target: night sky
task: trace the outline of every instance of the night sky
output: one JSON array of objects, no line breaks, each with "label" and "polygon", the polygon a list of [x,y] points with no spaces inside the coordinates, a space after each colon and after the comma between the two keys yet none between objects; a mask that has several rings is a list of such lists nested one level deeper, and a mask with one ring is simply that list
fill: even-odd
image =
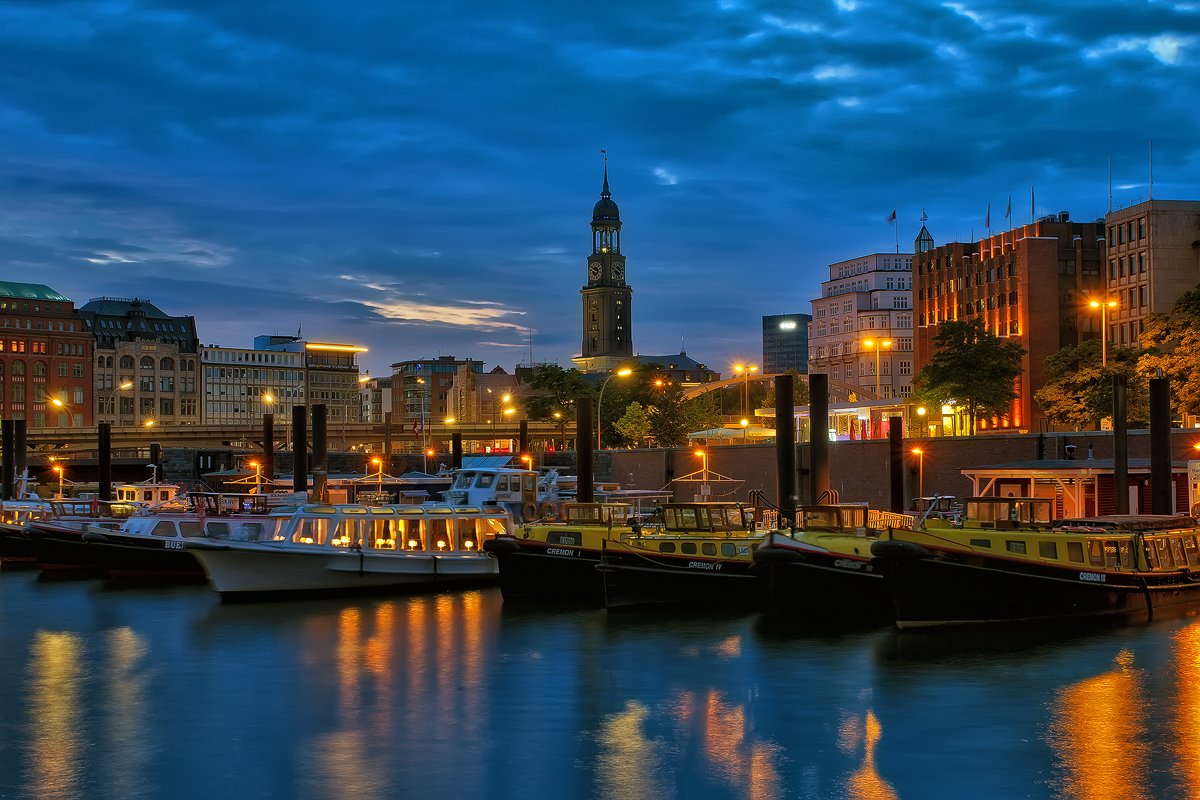
[{"label": "night sky", "polygon": [[761,314],[807,312],[827,263],[894,248],[896,231],[885,219],[897,207],[901,249],[910,251],[923,208],[936,243],[981,235],[988,203],[997,229],[1010,193],[1016,223],[1029,221],[1032,185],[1039,215],[1068,210],[1074,220],[1093,220],[1107,210],[1110,155],[1114,204],[1129,204],[1148,192],[1148,140],[1154,140],[1155,197],[1200,200],[1200,2],[808,2],[431,2],[291,0],[172,2],[36,2],[0,3],[0,246],[4,279],[45,282],[80,303],[99,295],[148,297],[170,314],[195,314],[202,342],[247,347],[255,334],[278,332],[367,345],[366,367],[383,376],[392,361],[449,353],[511,368],[526,356],[532,327],[534,360],[566,363],[580,348],[580,290],[606,148],[613,194],[621,209],[638,352],[675,353],[685,335],[688,354],[727,374],[735,360],[761,358]]}]

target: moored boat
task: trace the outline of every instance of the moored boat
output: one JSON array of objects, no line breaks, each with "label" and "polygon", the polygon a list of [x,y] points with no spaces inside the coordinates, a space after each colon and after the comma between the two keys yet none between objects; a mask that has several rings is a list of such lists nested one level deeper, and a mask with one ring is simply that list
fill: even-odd
[{"label": "moored boat", "polygon": [[281,509],[268,514],[254,540],[240,541],[233,538],[190,538],[183,544],[202,564],[211,583],[224,599],[265,599],[270,597],[423,588],[496,582],[497,562],[482,552],[482,544],[495,535],[511,531],[511,516],[505,511],[480,507],[442,505],[370,507],[361,505],[304,505],[289,512]]},{"label": "moored boat", "polygon": [[483,549],[498,560],[502,594],[506,600],[534,599],[603,602],[603,578],[596,570],[606,539],[631,535],[630,505],[614,503],[566,503],[560,507],[560,521],[521,526],[512,532],[484,542]]},{"label": "moored boat", "polygon": [[671,503],[664,508],[660,521],[645,525],[621,540],[606,539],[597,569],[603,576],[606,608],[676,604],[735,608],[758,607],[765,601],[766,582],[750,572],[753,565],[752,546],[764,536],[757,528],[751,510],[736,503]]},{"label": "moored boat", "polygon": [[15,565],[19,564],[36,565],[37,561],[32,539],[28,536],[27,525],[32,521],[51,514],[52,510],[48,500],[20,500],[0,503],[0,565]]},{"label": "moored boat", "polygon": [[899,628],[1098,616],[1150,617],[1158,610],[1200,603],[1200,530],[1192,518],[1178,516],[1126,515],[1092,517],[1043,523],[997,518],[991,526],[929,526],[922,530],[895,529],[872,546],[874,568],[884,574]]},{"label": "moored boat", "polygon": [[45,571],[102,570],[93,550],[84,542],[83,535],[92,527],[107,529],[118,528],[140,508],[138,503],[91,500],[56,500],[48,501],[49,510],[25,523],[25,534],[29,538],[35,558],[40,568]]},{"label": "moored boat", "polygon": [[770,610],[777,614],[804,618],[812,622],[829,623],[876,624],[890,621],[893,617],[892,605],[883,577],[872,566],[871,546],[881,530],[891,526],[911,527],[912,516],[877,511],[858,504],[801,506],[798,510],[796,529],[770,532],[754,550],[755,570],[764,576],[769,588]]}]

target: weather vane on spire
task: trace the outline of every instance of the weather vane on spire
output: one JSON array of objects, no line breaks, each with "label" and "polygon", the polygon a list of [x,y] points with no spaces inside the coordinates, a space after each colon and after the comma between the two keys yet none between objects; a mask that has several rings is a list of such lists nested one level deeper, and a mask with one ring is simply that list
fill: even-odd
[{"label": "weather vane on spire", "polygon": [[924,208],[922,208],[922,217],[921,215],[920,221],[925,222],[929,219],[926,213]]},{"label": "weather vane on spire", "polygon": [[606,166],[607,162],[607,153],[606,149],[601,149],[601,153],[603,154],[604,158],[604,163]]}]

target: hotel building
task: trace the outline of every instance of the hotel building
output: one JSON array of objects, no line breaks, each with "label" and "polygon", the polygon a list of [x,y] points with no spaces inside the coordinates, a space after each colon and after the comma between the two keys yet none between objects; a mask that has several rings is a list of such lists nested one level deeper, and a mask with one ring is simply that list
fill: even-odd
[{"label": "hotel building", "polygon": [[812,320],[808,324],[808,372],[828,374],[832,393],[851,399],[849,395],[864,395],[859,399],[907,397],[911,395],[913,370],[912,254],[875,253],[829,265],[829,280],[821,283],[821,297],[812,301]]}]

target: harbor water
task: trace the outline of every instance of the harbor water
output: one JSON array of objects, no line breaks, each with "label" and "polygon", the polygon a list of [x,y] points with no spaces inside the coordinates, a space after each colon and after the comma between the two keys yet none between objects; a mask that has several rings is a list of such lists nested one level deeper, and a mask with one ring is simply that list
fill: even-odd
[{"label": "harbor water", "polygon": [[898,632],[889,628],[858,632],[812,631],[757,614],[696,616],[505,604],[496,589],[409,596],[239,605],[222,604],[207,586],[136,586],[96,580],[48,580],[33,572],[0,572],[0,798],[612,798],[1185,798],[1200,784],[1200,619],[1186,617],[1125,627]]}]

